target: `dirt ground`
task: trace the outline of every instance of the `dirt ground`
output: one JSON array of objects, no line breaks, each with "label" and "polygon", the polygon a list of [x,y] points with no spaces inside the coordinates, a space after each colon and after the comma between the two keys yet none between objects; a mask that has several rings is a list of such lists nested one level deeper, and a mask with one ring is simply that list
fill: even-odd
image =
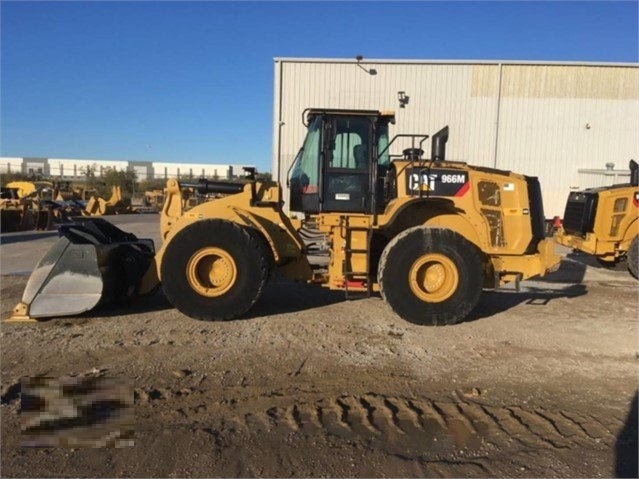
[{"label": "dirt ground", "polygon": [[[510,289],[484,293],[478,307],[463,324],[438,328],[420,327],[401,320],[377,297],[345,302],[344,295],[276,278],[247,317],[235,321],[207,323],[189,319],[170,307],[161,292],[132,304],[95,311],[83,317],[58,319],[32,324],[1,323],[2,439],[2,477],[217,477],[259,476],[280,477],[468,477],[637,477],[638,283],[625,272],[601,270],[581,257],[569,254],[559,271],[541,280],[523,282],[521,293]],[[97,376],[130,383],[133,390],[133,447],[85,448],[80,440],[68,447],[22,447],[20,381],[22,376],[81,377]],[[27,277],[4,274],[1,279],[1,314],[4,319],[21,296]],[[42,431],[57,427],[62,433],[66,423],[53,420]]]}]

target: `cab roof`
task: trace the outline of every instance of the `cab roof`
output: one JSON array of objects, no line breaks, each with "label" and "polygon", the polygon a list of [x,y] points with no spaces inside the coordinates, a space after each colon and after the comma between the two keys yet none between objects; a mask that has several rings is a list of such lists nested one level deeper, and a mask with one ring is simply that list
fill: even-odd
[{"label": "cab roof", "polygon": [[363,116],[386,117],[393,120],[395,116],[395,112],[390,110],[368,110],[346,109],[322,108],[309,108],[304,111],[303,115],[309,117],[321,114],[341,116]]}]

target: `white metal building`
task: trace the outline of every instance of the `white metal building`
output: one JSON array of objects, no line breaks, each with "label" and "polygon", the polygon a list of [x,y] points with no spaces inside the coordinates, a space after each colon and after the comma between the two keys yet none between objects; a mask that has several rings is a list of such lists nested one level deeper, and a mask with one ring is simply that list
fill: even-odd
[{"label": "white metal building", "polygon": [[[127,161],[98,161],[87,159],[62,159],[48,158],[48,165],[49,175],[61,177],[79,177],[84,176],[85,169],[95,166],[97,176],[107,168],[118,170],[126,170],[128,166]],[[27,162],[27,172],[32,169],[37,163],[36,161]]]},{"label": "white metal building", "polygon": [[43,177],[54,177],[68,179],[79,179],[84,178],[86,169],[95,167],[97,176],[101,176],[104,171],[109,168],[119,171],[134,170],[138,181],[156,179],[165,180],[169,178],[197,178],[201,177],[227,179],[239,176],[244,176],[243,168],[251,165],[229,164],[178,163],[121,160],[123,161],[84,159],[68,159],[32,157],[0,157],[0,173],[17,172],[30,175],[39,175]]},{"label": "white metal building", "polygon": [[[570,190],[603,185],[624,179],[630,158],[639,159],[639,64],[553,63],[484,61],[345,60],[341,59],[275,58],[274,91],[273,176],[285,184],[287,172],[304,139],[305,129],[301,121],[303,109],[311,107],[395,110],[397,120],[390,133],[434,133],[446,124],[451,128],[447,146],[447,158],[539,177],[542,186],[546,216],[563,215],[564,204]],[[398,143],[393,155],[401,153],[402,144]],[[615,163],[612,175],[606,163]]]}]

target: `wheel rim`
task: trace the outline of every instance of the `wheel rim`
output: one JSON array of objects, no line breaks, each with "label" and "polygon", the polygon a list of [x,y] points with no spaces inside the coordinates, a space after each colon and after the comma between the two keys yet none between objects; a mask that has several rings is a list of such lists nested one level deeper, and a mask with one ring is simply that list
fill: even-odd
[{"label": "wheel rim", "polygon": [[456,290],[459,282],[459,274],[457,268],[451,259],[443,255],[434,253],[430,253],[420,257],[412,266],[409,272],[409,282],[412,292],[421,300],[427,302],[435,303],[444,301],[450,298]]},{"label": "wheel rim", "polygon": [[193,290],[202,295],[208,297],[216,297],[224,294],[235,284],[237,277],[237,268],[232,256],[225,250],[215,247],[207,247],[198,251],[189,259],[186,269],[188,283]]}]

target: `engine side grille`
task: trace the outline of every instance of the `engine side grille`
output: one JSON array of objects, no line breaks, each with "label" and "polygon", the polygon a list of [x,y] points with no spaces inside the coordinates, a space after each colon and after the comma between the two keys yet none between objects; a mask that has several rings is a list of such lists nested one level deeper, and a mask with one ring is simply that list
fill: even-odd
[{"label": "engine side grille", "polygon": [[530,177],[526,176],[531,225],[533,234],[530,242],[526,250],[526,254],[532,254],[536,252],[539,242],[543,240],[545,236],[545,219],[541,189],[539,181],[537,177]]},{"label": "engine side grille", "polygon": [[565,231],[570,234],[583,236],[587,233],[592,231],[595,216],[598,197],[596,193],[580,192],[571,192],[567,201],[563,219],[563,226]]}]

